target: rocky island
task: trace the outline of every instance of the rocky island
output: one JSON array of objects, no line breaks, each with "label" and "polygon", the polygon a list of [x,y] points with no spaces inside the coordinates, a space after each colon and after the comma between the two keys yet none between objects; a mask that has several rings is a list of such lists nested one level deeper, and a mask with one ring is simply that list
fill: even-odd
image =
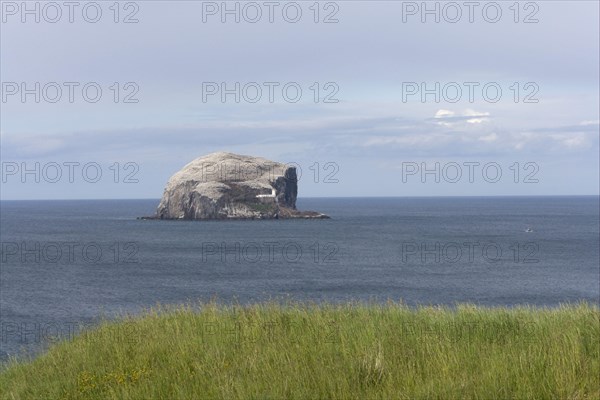
[{"label": "rocky island", "polygon": [[170,178],[155,215],[151,217],[142,217],[142,219],[176,219],[181,220],[244,219],[330,218],[326,215],[312,211],[299,211],[295,208],[298,189],[298,180],[295,167],[261,158],[224,152],[218,152],[193,160]]}]

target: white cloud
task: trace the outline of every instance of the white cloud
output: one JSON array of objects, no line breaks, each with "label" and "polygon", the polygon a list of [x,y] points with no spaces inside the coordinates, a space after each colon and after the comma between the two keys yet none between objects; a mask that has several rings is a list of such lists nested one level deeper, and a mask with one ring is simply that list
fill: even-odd
[{"label": "white cloud", "polygon": [[447,127],[460,126],[465,124],[481,124],[489,121],[490,113],[488,112],[479,112],[468,108],[459,113],[451,110],[441,109],[436,112],[433,118],[436,120],[438,125]]},{"label": "white cloud", "polygon": [[571,134],[561,134],[551,135],[551,137],[562,145],[572,149],[575,148],[580,148],[587,147],[588,143],[587,136],[585,133],[575,133]]},{"label": "white cloud", "polygon": [[441,118],[454,116],[455,114],[453,111],[441,109],[437,111],[434,117],[435,118]]}]

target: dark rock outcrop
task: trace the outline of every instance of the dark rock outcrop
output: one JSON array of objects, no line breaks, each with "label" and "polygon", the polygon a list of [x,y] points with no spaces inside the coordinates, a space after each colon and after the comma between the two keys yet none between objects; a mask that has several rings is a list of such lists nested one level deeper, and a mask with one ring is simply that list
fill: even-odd
[{"label": "dark rock outcrop", "polygon": [[215,219],[267,219],[290,218],[329,218],[325,214],[311,211],[302,212],[296,209],[296,201],[298,190],[296,169],[287,165],[256,157],[238,155],[230,153],[221,152],[210,154],[192,161],[169,179],[155,216],[145,219],[181,219],[192,220]]}]

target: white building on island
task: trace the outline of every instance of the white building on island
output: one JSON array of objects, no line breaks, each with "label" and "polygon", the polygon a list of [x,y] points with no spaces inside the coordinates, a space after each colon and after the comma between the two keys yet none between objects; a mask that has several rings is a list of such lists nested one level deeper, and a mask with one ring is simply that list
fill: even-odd
[{"label": "white building on island", "polygon": [[275,188],[272,188],[271,190],[271,194],[261,194],[255,196],[258,198],[275,198],[276,196],[276,192]]}]

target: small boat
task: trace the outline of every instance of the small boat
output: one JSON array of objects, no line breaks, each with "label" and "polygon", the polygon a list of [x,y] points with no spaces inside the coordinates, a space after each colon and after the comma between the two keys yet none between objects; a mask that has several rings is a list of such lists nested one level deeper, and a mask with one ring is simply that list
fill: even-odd
[{"label": "small boat", "polygon": [[525,232],[529,232],[527,233],[532,232],[533,232],[533,229],[531,227],[527,227],[525,230]]}]

